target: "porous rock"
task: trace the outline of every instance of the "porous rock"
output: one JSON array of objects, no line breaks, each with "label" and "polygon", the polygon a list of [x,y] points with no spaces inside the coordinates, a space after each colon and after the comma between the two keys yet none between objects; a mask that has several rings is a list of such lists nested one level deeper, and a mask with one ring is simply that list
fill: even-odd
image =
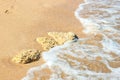
[{"label": "porous rock", "polygon": [[48,32],[49,37],[50,35],[54,40],[55,38],[55,40],[58,44],[62,44],[66,42],[67,41],[71,40],[75,40],[79,38],[76,36],[77,35],[72,32]]},{"label": "porous rock", "polygon": [[24,50],[20,51],[20,53],[14,57],[13,56],[12,61],[16,63],[20,63],[24,64],[32,62],[37,60],[41,57],[40,56],[41,51],[33,49],[29,49],[31,50]]},{"label": "porous rock", "polygon": [[45,37],[38,37],[36,40],[37,42],[41,44],[44,50],[50,50],[48,49],[52,48],[57,45],[57,43],[54,39]]}]

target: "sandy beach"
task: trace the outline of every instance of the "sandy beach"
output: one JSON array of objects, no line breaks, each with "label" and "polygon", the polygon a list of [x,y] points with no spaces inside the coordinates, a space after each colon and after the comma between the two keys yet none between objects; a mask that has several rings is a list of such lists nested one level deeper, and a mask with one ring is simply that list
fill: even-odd
[{"label": "sandy beach", "polygon": [[28,64],[23,65],[21,64],[16,64],[12,62],[11,63],[11,58],[19,52],[20,50],[25,49],[41,49],[41,47],[35,40],[37,37],[42,36],[46,36],[47,34],[47,32],[55,31],[62,32],[66,32],[70,31],[76,33],[79,37],[83,37],[85,36],[82,32],[82,26],[79,21],[75,18],[74,13],[75,9],[77,8],[79,4],[83,2],[82,0],[67,0],[69,1],[63,0],[20,0],[0,0],[0,43],[0,66],[1,64],[0,71],[0,79],[3,80],[19,80],[26,75],[27,70],[32,67],[38,65],[42,64],[44,61],[41,59],[38,61]]}]

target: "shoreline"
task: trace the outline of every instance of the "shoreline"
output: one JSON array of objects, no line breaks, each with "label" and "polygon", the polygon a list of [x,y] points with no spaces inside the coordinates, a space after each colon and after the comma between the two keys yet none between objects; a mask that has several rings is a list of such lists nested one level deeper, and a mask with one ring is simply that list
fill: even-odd
[{"label": "shoreline", "polygon": [[[34,66],[40,65],[41,64],[45,62],[41,59],[38,61],[28,64],[24,65],[20,64],[15,64],[11,62],[11,58],[19,52],[20,50],[25,49],[30,49],[34,48],[37,49],[41,49],[40,45],[35,41],[35,37],[36,38],[40,36],[46,36],[47,34],[47,32],[53,31],[62,32],[66,32],[71,31],[78,35],[79,37],[83,37],[85,36],[82,32],[82,28],[80,23],[76,18],[74,15],[74,12],[80,3],[84,1],[81,0],[73,1],[68,2],[63,0],[59,1],[52,0],[56,2],[54,4],[50,1],[43,1],[45,0],[37,1],[28,0],[26,1],[17,1],[17,2],[13,4],[16,5],[13,9],[8,10],[9,13],[1,14],[0,17],[0,28],[1,32],[0,36],[2,36],[2,40],[0,42],[0,49],[1,47],[0,54],[1,54],[0,59],[0,63],[2,66],[0,72],[0,78],[3,80],[14,80],[18,79],[18,80],[25,76],[26,73],[28,69]],[[3,7],[9,7],[9,5],[7,5]],[[2,7],[1,5],[1,7],[0,10]],[[5,3],[4,1],[3,3]],[[8,1],[7,3],[9,3]],[[43,27],[44,25],[44,29]],[[40,5],[41,4],[43,5]],[[31,6],[32,5],[34,6]]]}]

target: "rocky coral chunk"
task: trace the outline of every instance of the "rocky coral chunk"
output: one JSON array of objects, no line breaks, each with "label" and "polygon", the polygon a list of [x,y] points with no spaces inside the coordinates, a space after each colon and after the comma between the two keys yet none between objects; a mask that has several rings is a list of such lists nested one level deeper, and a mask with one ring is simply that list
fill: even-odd
[{"label": "rocky coral chunk", "polygon": [[38,43],[40,43],[44,49],[45,50],[50,50],[48,49],[52,48],[57,45],[57,43],[54,39],[45,37],[40,37],[36,39]]},{"label": "rocky coral chunk", "polygon": [[55,40],[58,44],[62,44],[66,42],[66,41],[78,39],[78,38],[74,33],[70,32],[64,33],[66,32],[48,32],[48,35],[54,38]]},{"label": "rocky coral chunk", "polygon": [[41,57],[40,56],[41,51],[33,49],[29,50],[22,50],[19,54],[12,58],[12,61],[16,63],[20,63],[24,64],[32,62],[37,60]]}]

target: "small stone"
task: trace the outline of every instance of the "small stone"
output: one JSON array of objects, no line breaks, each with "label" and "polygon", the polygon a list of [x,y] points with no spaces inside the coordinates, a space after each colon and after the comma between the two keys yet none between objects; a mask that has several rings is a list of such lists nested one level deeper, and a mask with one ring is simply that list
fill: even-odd
[{"label": "small stone", "polygon": [[5,13],[9,13],[9,10],[5,10]]},{"label": "small stone", "polygon": [[20,53],[14,57],[13,56],[12,61],[16,63],[20,63],[24,64],[32,62],[37,60],[41,57],[40,56],[41,51],[33,49],[29,49],[31,50],[24,50],[20,51]]},{"label": "small stone", "polygon": [[50,50],[48,49],[52,48],[57,45],[57,43],[54,39],[45,37],[38,37],[36,40],[37,42],[41,44],[44,50]]},{"label": "small stone", "polygon": [[77,35],[72,32],[66,32],[68,33],[64,32],[48,32],[49,37],[50,35],[54,40],[55,38],[55,41],[59,44],[64,44],[66,41],[78,39],[78,37],[76,36]]}]

